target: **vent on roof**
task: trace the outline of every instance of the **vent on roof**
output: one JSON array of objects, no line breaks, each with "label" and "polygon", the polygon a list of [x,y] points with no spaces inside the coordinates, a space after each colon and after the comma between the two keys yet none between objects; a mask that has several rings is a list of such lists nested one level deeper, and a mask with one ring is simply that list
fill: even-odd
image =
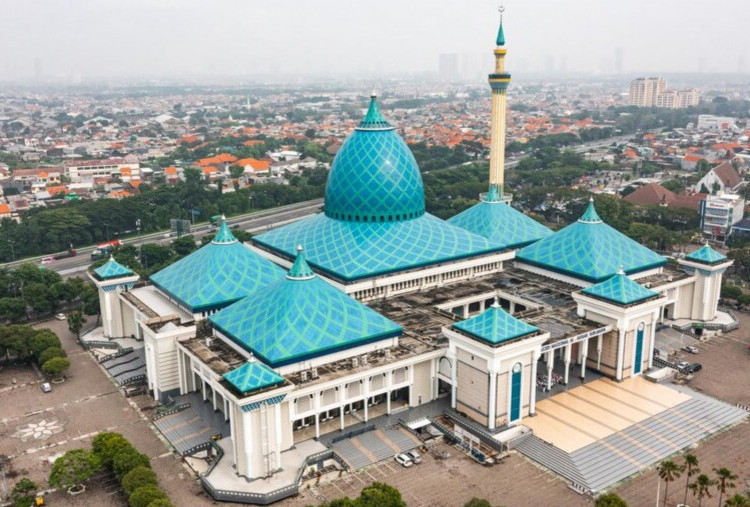
[{"label": "vent on roof", "polygon": [[391,359],[391,352],[390,348],[386,348],[388,349],[385,349],[385,359]]},{"label": "vent on roof", "polygon": [[206,337],[205,342],[205,346],[209,349],[212,343],[212,339],[210,337]]},{"label": "vent on roof", "polygon": [[308,378],[308,373],[307,371],[304,371],[300,372],[300,381],[302,382],[306,382]]},{"label": "vent on roof", "polygon": [[367,354],[363,354],[361,358],[361,364],[364,365],[368,365],[368,356]]},{"label": "vent on roof", "polygon": [[353,368],[357,368],[359,365],[359,358],[357,357],[353,357],[352,360],[352,366]]},{"label": "vent on roof", "polygon": [[311,369],[311,376],[313,379],[317,379],[318,377],[318,369],[315,367]]}]

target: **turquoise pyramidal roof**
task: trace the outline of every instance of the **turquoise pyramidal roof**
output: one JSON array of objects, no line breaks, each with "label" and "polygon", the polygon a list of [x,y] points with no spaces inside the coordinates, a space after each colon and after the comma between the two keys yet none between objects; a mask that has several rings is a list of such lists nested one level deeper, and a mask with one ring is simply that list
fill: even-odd
[{"label": "turquoise pyramidal roof", "polygon": [[482,201],[446,221],[451,224],[483,237],[487,239],[492,245],[504,248],[513,248],[527,245],[545,237],[552,235],[552,231],[540,223],[503,202],[494,187],[490,185],[490,190]]},{"label": "turquoise pyramidal roof", "polygon": [[483,341],[493,345],[498,345],[511,340],[535,333],[540,330],[516,318],[509,314],[499,306],[496,301],[493,305],[484,312],[476,316],[452,325],[453,327]]},{"label": "turquoise pyramidal roof", "polygon": [[628,305],[649,299],[658,296],[658,293],[646,288],[629,278],[621,268],[617,274],[604,281],[582,290],[582,293],[613,302],[620,305]]},{"label": "turquoise pyramidal roof", "polygon": [[497,46],[504,46],[505,44],[505,38],[503,24],[501,19],[496,39],[496,42]]},{"label": "turquoise pyramidal roof", "polygon": [[221,308],[230,304],[283,277],[283,270],[266,259],[253,252],[234,237],[226,222],[222,221],[221,225],[213,240],[208,244],[151,276],[152,283],[194,313]]},{"label": "turquoise pyramidal roof", "polygon": [[313,273],[300,250],[294,264],[285,278],[209,317],[214,327],[228,338],[255,355],[273,368],[325,355],[330,353],[400,335],[402,331],[401,327],[327,283]]},{"label": "turquoise pyramidal roof", "polygon": [[584,281],[596,283],[607,279],[616,274],[621,266],[628,275],[662,266],[668,262],[665,258],[636,242],[603,222],[597,213],[592,199],[584,214],[579,220],[555,233],[519,250],[516,254],[516,259],[520,262],[574,277]]},{"label": "turquoise pyramidal roof", "polygon": [[134,272],[116,261],[110,255],[110,259],[104,264],[94,270],[94,273],[99,280],[106,280],[128,276],[132,276]]},{"label": "turquoise pyramidal roof", "polygon": [[727,257],[718,252],[707,244],[695,251],[686,255],[684,259],[706,264],[713,264],[726,261]]},{"label": "turquoise pyramidal roof", "polygon": [[419,217],[425,212],[425,205],[423,183],[419,169],[410,149],[396,131],[383,117],[378,108],[375,96],[372,96],[367,113],[359,125],[340,148],[332,164],[325,191],[325,214],[332,218],[357,222],[390,222]]},{"label": "turquoise pyramidal roof", "polygon": [[256,361],[254,362],[247,362],[222,376],[227,381],[243,394],[280,384],[284,382],[284,378],[262,363]]}]

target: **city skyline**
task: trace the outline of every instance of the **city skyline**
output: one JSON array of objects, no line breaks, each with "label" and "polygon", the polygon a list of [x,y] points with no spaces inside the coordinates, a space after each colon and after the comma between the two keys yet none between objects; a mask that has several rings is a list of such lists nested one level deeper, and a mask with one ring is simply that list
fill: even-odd
[{"label": "city skyline", "polygon": [[[493,58],[483,48],[493,39],[498,19],[497,3],[484,0],[469,7],[456,0],[432,2],[417,0],[404,5],[393,1],[380,2],[377,7],[353,5],[336,0],[326,0],[309,4],[295,0],[274,4],[222,0],[212,3],[134,0],[124,5],[110,1],[70,0],[46,4],[9,3],[0,22],[0,46],[13,49],[0,54],[0,80],[7,82],[83,81],[130,78],[259,77],[278,76],[327,78],[387,76],[438,76],[440,54],[453,54],[473,62],[478,76],[490,69]],[[746,73],[744,49],[750,42],[740,16],[704,16],[695,2],[664,1],[654,5],[642,0],[629,3],[627,11],[593,0],[581,0],[563,5],[547,0],[532,3],[506,2],[506,29],[509,45],[509,69],[534,74],[629,75],[677,73]],[[718,6],[723,12],[740,11],[743,5],[737,0],[726,0]]]}]

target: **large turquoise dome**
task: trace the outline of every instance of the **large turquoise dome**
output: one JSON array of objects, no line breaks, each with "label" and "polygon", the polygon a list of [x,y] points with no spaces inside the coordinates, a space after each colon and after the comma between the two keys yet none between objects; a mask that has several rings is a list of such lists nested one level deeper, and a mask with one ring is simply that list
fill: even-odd
[{"label": "large turquoise dome", "polygon": [[325,192],[325,213],[328,217],[340,220],[360,222],[387,222],[400,221],[420,217],[425,211],[423,182],[416,162],[409,148],[393,127],[382,116],[373,95],[367,114],[339,150],[333,162]]}]

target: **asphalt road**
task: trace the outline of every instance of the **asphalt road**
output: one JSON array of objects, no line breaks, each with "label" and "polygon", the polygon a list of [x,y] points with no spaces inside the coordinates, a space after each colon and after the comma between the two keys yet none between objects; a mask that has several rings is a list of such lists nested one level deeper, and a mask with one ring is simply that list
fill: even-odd
[{"label": "asphalt road", "polygon": [[[285,224],[293,222],[318,212],[322,206],[322,200],[316,200],[275,209],[258,212],[254,214],[231,218],[226,221],[233,228],[237,228],[258,234]],[[74,276],[87,269],[91,262],[90,249],[80,251],[77,256],[65,259],[60,259],[44,265],[45,268],[58,272],[65,277]],[[175,240],[174,235],[165,232],[123,240],[123,244],[134,245],[149,243],[166,243]],[[208,225],[204,224],[193,227],[190,233],[199,241],[205,234],[213,234],[216,230]],[[34,262],[33,258],[25,262]]]}]

